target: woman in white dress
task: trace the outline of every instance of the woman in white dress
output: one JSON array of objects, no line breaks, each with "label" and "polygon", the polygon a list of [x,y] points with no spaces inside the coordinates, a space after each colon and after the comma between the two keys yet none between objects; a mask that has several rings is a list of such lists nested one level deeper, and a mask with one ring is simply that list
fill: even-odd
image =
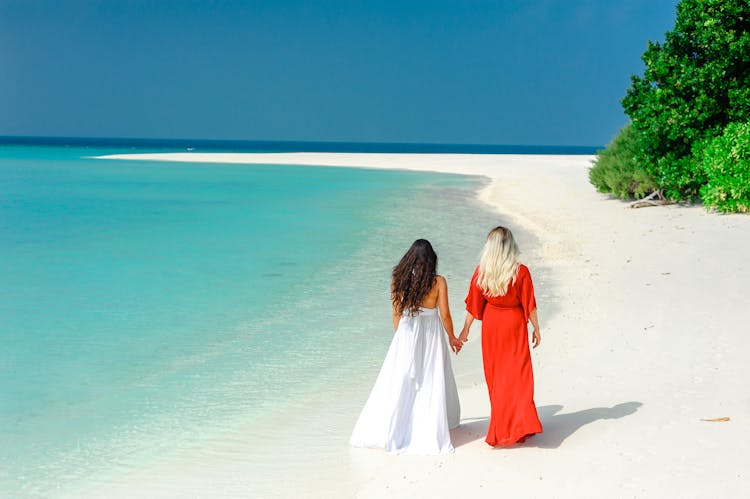
[{"label": "woman in white dress", "polygon": [[451,366],[449,347],[457,354],[463,344],[455,337],[448,303],[447,284],[443,276],[437,275],[437,256],[427,239],[416,240],[394,269],[392,277],[392,295],[394,336],[376,382],[357,422],[350,440],[350,445],[357,447],[381,448],[393,454],[437,454],[453,452],[449,430],[459,425],[460,410],[457,390]]}]

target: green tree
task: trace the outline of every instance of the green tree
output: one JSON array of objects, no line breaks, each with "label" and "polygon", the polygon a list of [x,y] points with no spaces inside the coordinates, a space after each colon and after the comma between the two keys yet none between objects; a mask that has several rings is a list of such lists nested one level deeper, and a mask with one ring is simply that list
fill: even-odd
[{"label": "green tree", "polygon": [[639,164],[637,157],[641,148],[639,138],[639,133],[630,125],[626,125],[604,150],[599,151],[594,165],[589,172],[590,182],[601,192],[610,193],[622,199],[627,199],[632,197],[641,198],[658,187],[656,182]]},{"label": "green tree", "polygon": [[669,199],[695,199],[706,180],[697,158],[692,155],[693,145],[699,141],[719,135],[729,122],[747,122],[750,118],[750,0],[683,0],[678,4],[674,30],[667,33],[665,43],[651,42],[642,57],[646,67],[643,76],[634,76],[622,104],[634,128],[641,136],[642,147],[637,160],[657,181]]}]

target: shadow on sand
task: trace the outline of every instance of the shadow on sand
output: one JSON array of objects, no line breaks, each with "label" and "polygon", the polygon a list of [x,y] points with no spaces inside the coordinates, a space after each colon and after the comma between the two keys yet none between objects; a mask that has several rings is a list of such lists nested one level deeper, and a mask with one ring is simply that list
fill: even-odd
[{"label": "shadow on sand", "polygon": [[[537,411],[543,426],[543,433],[531,437],[525,443],[514,445],[510,448],[524,448],[528,447],[549,448],[558,448],[563,441],[583,426],[600,420],[621,418],[633,414],[642,406],[641,402],[631,401],[615,405],[611,407],[597,407],[570,413],[558,413],[563,409],[563,405],[551,405],[539,407]],[[459,447],[473,441],[485,438],[490,418],[471,418],[463,419],[459,427],[451,431],[451,437],[454,447]]]}]

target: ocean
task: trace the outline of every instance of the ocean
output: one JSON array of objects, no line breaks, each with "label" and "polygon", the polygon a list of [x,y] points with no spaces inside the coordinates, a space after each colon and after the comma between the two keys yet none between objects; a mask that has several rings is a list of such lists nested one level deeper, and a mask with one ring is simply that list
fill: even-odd
[{"label": "ocean", "polygon": [[[128,152],[151,152],[157,148],[77,144],[64,145],[0,145],[0,466],[0,494],[4,497],[54,497],[131,473],[206,441],[315,399],[334,412],[355,419],[391,339],[389,279],[392,268],[416,237],[431,239],[440,259],[439,271],[448,278],[456,323],[462,321],[462,298],[487,230],[501,221],[475,198],[486,179],[445,174],[285,165],[233,165],[99,160],[92,156]],[[358,400],[335,395],[344,392],[361,394]]]}]

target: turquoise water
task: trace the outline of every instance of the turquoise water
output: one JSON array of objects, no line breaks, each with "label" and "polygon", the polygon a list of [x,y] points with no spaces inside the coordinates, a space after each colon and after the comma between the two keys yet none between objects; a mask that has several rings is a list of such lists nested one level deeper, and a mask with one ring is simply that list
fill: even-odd
[{"label": "turquoise water", "polygon": [[99,160],[88,157],[123,150],[4,146],[0,150],[0,491],[3,496],[51,496],[78,486],[94,474],[129,469],[242,421],[336,383],[366,365],[368,377],[385,344],[379,332],[390,327],[388,283],[390,269],[416,237],[429,237],[437,248],[445,274],[470,275],[477,244],[493,220],[472,198],[480,179],[438,174],[295,166],[197,164]]}]

